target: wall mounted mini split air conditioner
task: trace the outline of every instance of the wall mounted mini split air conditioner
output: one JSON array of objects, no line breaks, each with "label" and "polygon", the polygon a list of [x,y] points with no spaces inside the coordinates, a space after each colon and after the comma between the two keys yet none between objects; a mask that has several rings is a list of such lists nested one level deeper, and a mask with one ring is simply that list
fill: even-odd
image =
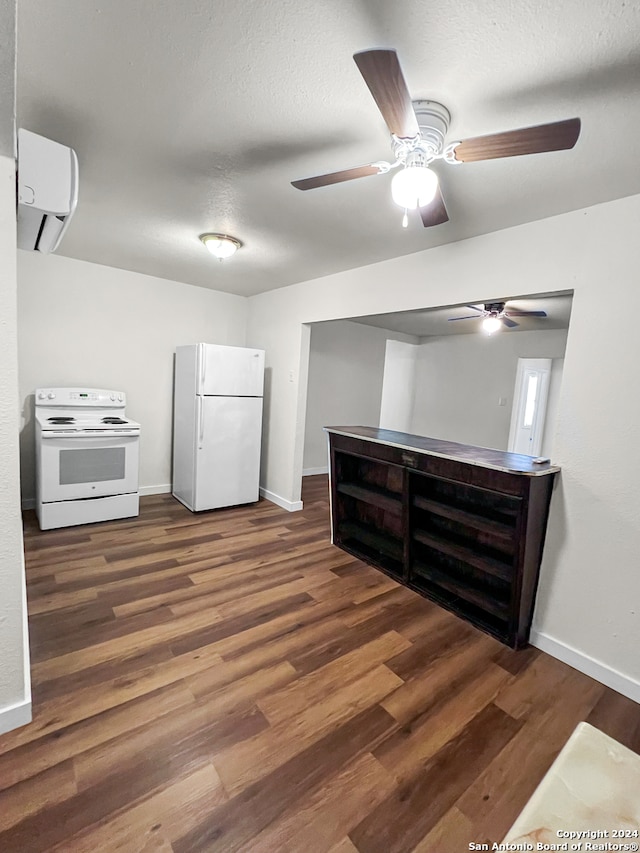
[{"label": "wall mounted mini split air conditioner", "polygon": [[78,161],[74,150],[57,142],[23,129],[18,129],[18,209],[17,242],[18,248],[46,253],[53,252],[58,247],[76,207],[78,192]]}]

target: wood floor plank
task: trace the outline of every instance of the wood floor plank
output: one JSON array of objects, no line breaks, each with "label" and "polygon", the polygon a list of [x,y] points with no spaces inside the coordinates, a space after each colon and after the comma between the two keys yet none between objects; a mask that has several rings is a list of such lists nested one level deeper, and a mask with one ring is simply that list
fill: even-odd
[{"label": "wood floor plank", "polygon": [[206,816],[186,834],[173,843],[175,853],[234,853],[309,792],[324,785],[325,781],[363,751],[370,751],[398,727],[394,720],[377,705],[348,720],[341,728],[332,730],[324,737],[283,764]]},{"label": "wood floor plank", "polygon": [[197,763],[207,763],[217,754],[257,736],[268,729],[268,723],[260,712],[254,707],[244,708],[234,714],[216,715],[215,710],[215,699],[208,702],[184,706],[170,717],[165,718],[162,730],[150,723],[124,734],[80,755],[75,758],[76,779],[79,791],[88,790],[100,785],[102,780],[125,770],[129,773],[138,774],[145,768],[160,766],[170,767],[180,759],[187,768]]},{"label": "wood floor plank", "polygon": [[28,602],[28,608],[29,616],[50,612],[81,604],[86,604],[97,599],[99,593],[94,589],[85,589],[68,592],[53,592],[48,595],[44,595],[38,598],[34,598]]},{"label": "wood floor plank", "polygon": [[76,672],[98,663],[114,659],[120,656],[130,654],[138,649],[185,638],[202,628],[208,628],[221,617],[212,610],[208,610],[204,613],[197,613],[175,618],[171,621],[161,625],[156,625],[121,637],[85,647],[36,664],[31,668],[34,678],[44,680],[53,678],[72,672]]},{"label": "wood floor plank", "polygon": [[[215,710],[217,715],[221,715],[244,708],[255,703],[260,707],[260,699],[265,695],[269,695],[272,691],[276,691],[293,682],[297,677],[297,673],[293,666],[285,660],[269,666],[260,668],[249,673],[242,678],[235,680],[224,687],[215,689]],[[213,695],[211,690],[201,683],[196,676],[184,680],[186,684],[197,699]]]},{"label": "wood floor plank", "polygon": [[347,836],[339,842],[331,847],[328,853],[358,853],[357,849],[349,838]]},{"label": "wood floor plank", "polygon": [[[244,853],[271,853],[276,850],[285,853],[299,853],[305,851],[324,853],[340,842],[359,821],[359,815],[366,810],[375,810],[395,789],[394,780],[370,753],[363,753],[333,777],[329,778],[321,788],[316,788],[296,803],[294,808],[286,810],[282,816],[240,849]],[[331,814],[331,820],[327,822],[326,815]]]},{"label": "wood floor plank", "polygon": [[0,790],[6,789],[99,745],[136,730],[153,719],[162,730],[165,717],[174,714],[182,708],[193,704],[193,694],[179,683],[143,696],[75,724],[70,724],[49,734],[27,740],[20,729],[0,741],[0,746],[6,750],[0,760]]},{"label": "wood floor plank", "polygon": [[284,582],[302,577],[301,573],[295,569],[286,569],[279,571],[271,569],[267,572],[256,570],[244,572],[226,579],[220,578],[210,581],[196,584],[187,576],[188,583],[179,590],[168,590],[162,593],[138,597],[134,600],[127,600],[117,604],[112,608],[116,617],[139,613],[167,605],[171,605],[171,611],[176,615],[182,615],[211,607],[215,608],[217,604],[244,597],[247,593],[275,587]]},{"label": "wood floor plank", "polygon": [[108,682],[103,682],[101,690],[96,690],[94,685],[55,697],[41,706],[31,726],[24,728],[22,737],[31,739],[56,731],[61,728],[105,711],[182,679],[204,668],[213,667],[222,662],[221,657],[209,649],[201,649],[197,654],[187,653],[130,674],[123,678],[119,676]]},{"label": "wood floor plank", "polygon": [[403,682],[384,666],[379,666],[294,716],[272,726],[250,739],[230,748],[215,758],[214,764],[223,781],[226,790],[233,795],[243,791],[255,781],[285,762],[318,740],[329,731],[342,725],[349,719],[375,704]]},{"label": "wood floor plank", "polygon": [[[481,836],[497,833],[494,838],[502,838],[511,826],[575,727],[575,718],[586,718],[602,692],[602,686],[586,678],[580,673],[573,671],[567,674],[564,691],[552,693],[545,704],[532,708],[527,718],[520,717],[524,724],[484,771],[474,781],[456,803],[458,809],[470,820]],[[520,785],[510,785],[509,781],[516,777],[520,779]],[[538,743],[537,749],[531,750],[531,743]]]},{"label": "wood floor plank", "polygon": [[479,767],[484,768],[505,745],[522,724],[491,704],[486,707],[463,729],[428,761],[410,778],[401,785],[381,804],[358,824],[348,835],[360,853],[404,853],[411,850],[439,821],[474,779]]},{"label": "wood floor plank", "polygon": [[66,839],[55,848],[55,853],[108,853],[117,851],[158,850],[172,850],[171,837],[178,837],[188,829],[193,820],[226,800],[226,795],[212,764],[205,764],[187,777],[183,778],[118,814],[90,827],[72,838]]},{"label": "wood floor plank", "polygon": [[630,699],[608,688],[604,688],[601,696],[592,710],[586,718],[586,722],[601,730],[635,752],[640,752],[640,719],[637,714],[638,705]]},{"label": "wood floor plank", "polygon": [[457,853],[472,841],[498,841],[578,722],[586,719],[633,749],[640,748],[640,707],[536,649],[515,652],[330,543],[327,476],[304,477],[304,510],[291,514],[264,500],[252,505],[195,514],[168,495],[142,497],[140,517],[41,532],[31,510],[23,514],[33,654],[33,724],[0,736],[0,852],[5,853],[311,853]]},{"label": "wood floor plank", "polygon": [[571,668],[560,661],[547,657],[537,657],[523,672],[520,678],[514,679],[508,689],[502,691],[500,696],[495,703],[506,712],[515,718],[520,718],[528,716],[534,708],[540,708],[541,704],[551,703],[556,692],[565,679],[571,674]]},{"label": "wood floor plank", "polygon": [[[289,719],[324,701],[326,697],[331,695],[385,663],[387,659],[406,649],[409,643],[396,632],[388,632],[316,670],[301,677],[287,686],[275,691],[265,698],[258,701],[258,705],[272,725]],[[396,685],[400,688],[404,686],[402,679],[397,678]]]},{"label": "wood floor plank", "polygon": [[[413,849],[410,853],[458,853],[469,849],[470,842],[481,843],[489,841],[477,835],[477,831],[471,821],[454,806],[447,811],[441,819],[437,821],[433,827]],[[488,850],[494,840],[491,839]],[[502,836],[494,836],[501,840]]]},{"label": "wood floor plank", "polygon": [[63,802],[75,795],[77,790],[73,764],[73,760],[67,760],[52,767],[19,783],[14,785],[0,794],[0,833],[12,827],[42,808]]},{"label": "wood floor plank", "polygon": [[389,771],[394,773],[399,782],[411,778],[418,768],[444,748],[449,741],[459,736],[494,699],[511,677],[500,668],[492,665],[487,670],[476,673],[476,677],[465,684],[458,684],[446,698],[437,697],[433,706],[427,706],[420,715],[389,738],[373,753]]},{"label": "wood floor plank", "polygon": [[[492,672],[500,684],[507,681],[508,676],[502,675],[503,671],[491,665],[490,655],[494,645],[491,642],[475,638],[462,645],[451,647],[432,663],[426,666],[419,676],[409,679],[391,695],[382,700],[381,704],[399,723],[406,724],[419,717],[428,707],[432,707],[441,697],[451,696],[459,687],[463,687],[470,675],[488,671],[489,681]],[[398,674],[390,662],[389,668]]]}]

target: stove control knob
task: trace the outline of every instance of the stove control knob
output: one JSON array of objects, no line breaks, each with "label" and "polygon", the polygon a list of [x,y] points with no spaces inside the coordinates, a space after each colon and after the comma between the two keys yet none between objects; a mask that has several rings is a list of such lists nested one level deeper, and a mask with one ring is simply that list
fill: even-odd
[{"label": "stove control knob", "polygon": [[47,396],[48,396],[49,399],[55,399],[55,393],[51,392],[49,392]]},{"label": "stove control knob", "polygon": [[118,395],[118,401],[121,402],[123,401],[123,397],[120,393],[120,395]]},{"label": "stove control knob", "polygon": [[111,393],[110,398],[111,401],[115,401],[116,399],[116,395]]},{"label": "stove control knob", "polygon": [[46,393],[41,391],[38,395],[38,399],[44,399],[48,396],[47,395]]}]

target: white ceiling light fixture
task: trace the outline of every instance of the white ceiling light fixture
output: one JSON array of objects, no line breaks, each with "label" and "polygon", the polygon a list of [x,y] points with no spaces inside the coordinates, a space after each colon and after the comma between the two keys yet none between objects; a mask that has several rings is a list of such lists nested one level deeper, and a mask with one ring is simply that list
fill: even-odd
[{"label": "white ceiling light fixture", "polygon": [[434,199],[438,186],[438,179],[436,173],[425,165],[414,164],[408,164],[405,168],[395,174],[391,183],[392,198],[395,203],[404,209],[413,210],[428,204]]},{"label": "white ceiling light fixture", "polygon": [[492,314],[489,316],[484,318],[482,322],[482,326],[483,330],[487,335],[491,335],[502,328],[502,321],[500,317],[496,314]]},{"label": "white ceiling light fixture", "polygon": [[228,235],[217,233],[207,233],[200,235],[200,239],[209,251],[220,260],[226,259],[232,256],[242,245],[241,241]]}]

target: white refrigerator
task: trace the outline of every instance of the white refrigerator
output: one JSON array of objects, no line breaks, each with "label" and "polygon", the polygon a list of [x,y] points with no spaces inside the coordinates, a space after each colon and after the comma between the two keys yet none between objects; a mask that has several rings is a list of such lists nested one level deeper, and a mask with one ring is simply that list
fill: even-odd
[{"label": "white refrigerator", "polygon": [[172,494],[193,512],[258,501],[264,374],[264,350],[199,343],[176,348],[174,402],[173,469]]}]

